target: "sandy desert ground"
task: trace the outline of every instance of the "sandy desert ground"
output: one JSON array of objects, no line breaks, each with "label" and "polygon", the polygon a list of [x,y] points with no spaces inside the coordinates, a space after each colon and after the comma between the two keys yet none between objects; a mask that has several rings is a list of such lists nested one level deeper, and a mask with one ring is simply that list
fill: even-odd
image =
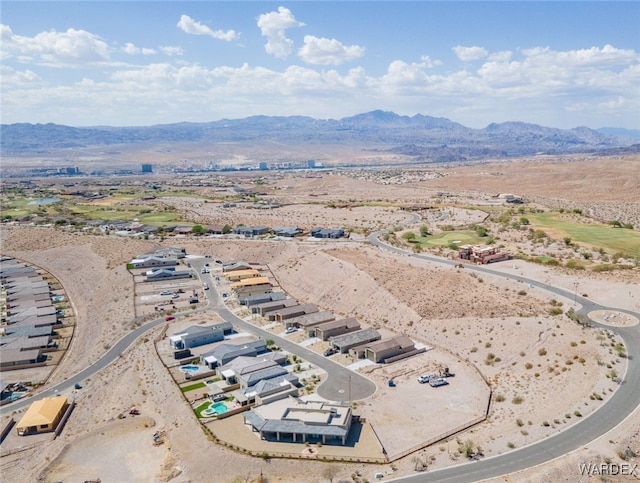
[{"label": "sandy desert ground", "polygon": [[[567,427],[578,419],[576,410],[585,418],[603,402],[590,397],[597,393],[605,402],[617,385],[607,375],[607,363],[624,374],[624,361],[611,353],[607,334],[595,329],[584,329],[563,316],[550,316],[551,296],[537,289],[516,286],[498,277],[474,275],[465,270],[435,265],[415,258],[395,256],[356,240],[329,242],[256,241],[186,238],[165,240],[164,245],[184,245],[189,253],[211,254],[224,260],[243,259],[267,264],[282,288],[295,298],[314,303],[339,315],[355,316],[364,324],[404,334],[448,353],[453,360],[483,374],[503,400],[493,403],[488,421],[457,438],[471,441],[490,457],[530,443]],[[257,481],[261,472],[270,481],[329,481],[322,475],[327,465],[316,461],[263,460],[238,454],[210,442],[155,351],[153,339],[161,333],[156,328],[73,396],[79,402],[60,439],[16,442],[0,447],[0,472],[3,481],[84,481],[97,478],[107,481]],[[31,227],[2,227],[2,254],[16,257],[46,269],[60,279],[77,315],[76,335],[68,353],[47,384],[58,383],[96,360],[137,322],[133,306],[133,280],[124,264],[137,254],[152,251],[160,242],[68,233],[60,229]],[[345,193],[332,199],[357,198],[378,189],[374,199],[395,197],[411,203],[423,199],[434,189],[471,188],[477,167],[465,168],[424,186],[384,186],[369,180],[337,175],[323,182],[316,179],[303,180],[300,186],[284,189],[293,198],[312,188],[314,193]],[[618,450],[639,445],[640,409],[622,425],[579,451],[541,466],[494,481],[577,481],[577,462],[618,458]],[[638,311],[640,302],[638,270],[580,274],[580,290],[596,301]],[[291,207],[279,224],[285,224],[293,217],[310,226],[346,222],[370,228],[407,221],[407,213],[390,208],[370,207],[333,211],[335,218],[326,218],[326,208],[303,205]],[[458,444],[455,437],[448,443],[435,445],[391,465],[336,464],[339,479],[350,481],[357,470],[370,481],[377,470],[394,477],[414,473],[415,457],[428,461],[431,469],[462,462],[464,458],[456,454]],[[493,267],[573,290],[577,273],[518,261]],[[561,203],[560,193],[540,185],[518,190],[515,182],[523,174],[505,163],[484,170],[506,173],[486,191],[512,191]],[[593,197],[602,209],[615,210],[620,201],[614,197]],[[157,430],[166,430],[166,444],[153,447],[151,435]],[[587,193],[580,188],[568,203],[587,203]],[[142,417],[118,418],[133,405],[141,410]],[[360,402],[362,412],[377,410],[374,398]],[[206,222],[219,223],[225,219],[218,213],[208,210]],[[634,204],[626,204],[632,220],[640,211]],[[268,221],[276,225],[280,213],[274,211]],[[574,301],[555,297],[566,309]],[[293,180],[280,180],[278,184],[289,185]]]}]

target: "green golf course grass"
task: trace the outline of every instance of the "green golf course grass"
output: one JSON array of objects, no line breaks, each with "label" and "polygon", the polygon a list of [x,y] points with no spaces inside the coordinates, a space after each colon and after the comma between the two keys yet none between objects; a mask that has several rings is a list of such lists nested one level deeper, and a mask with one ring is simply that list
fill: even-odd
[{"label": "green golf course grass", "polygon": [[628,256],[640,258],[640,232],[628,229],[618,228],[603,224],[588,224],[566,219],[566,215],[551,213],[532,213],[526,215],[530,222],[531,228],[542,230],[555,239],[571,238],[571,242],[580,243],[598,248],[614,253],[622,253]]},{"label": "green golf course grass", "polygon": [[435,236],[421,237],[416,237],[415,239],[418,244],[423,247],[445,247],[453,243],[460,245],[470,244],[473,245],[484,244],[485,238],[479,237],[472,231],[447,231]]}]

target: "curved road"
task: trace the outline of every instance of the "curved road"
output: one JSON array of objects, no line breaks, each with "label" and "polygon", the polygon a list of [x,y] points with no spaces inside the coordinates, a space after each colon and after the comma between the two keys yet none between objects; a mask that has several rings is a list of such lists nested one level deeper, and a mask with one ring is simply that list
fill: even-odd
[{"label": "curved road", "polygon": [[[317,387],[317,393],[323,398],[336,401],[359,400],[370,396],[375,393],[376,387],[375,383],[363,376],[323,356],[275,334],[257,327],[245,321],[226,308],[215,290],[204,291],[210,304],[207,307],[178,314],[175,316],[179,317],[195,312],[212,311],[216,313],[223,319],[231,323],[237,328],[263,339],[272,339],[282,348],[301,357],[326,371],[329,376]],[[121,354],[146,332],[164,323],[165,319],[161,317],[140,326],[127,334],[118,341],[96,362],[70,378],[30,397],[15,401],[0,408],[1,415],[20,410],[30,405],[34,396],[39,398],[53,396],[61,392],[72,389],[76,382],[81,383],[99,372],[119,358]],[[191,260],[192,267],[199,274],[207,259]],[[216,286],[212,282],[209,286]]]},{"label": "curved road", "polygon": [[[619,388],[608,401],[587,418],[563,431],[532,445],[504,454],[479,461],[398,479],[398,481],[416,482],[431,481],[453,482],[476,481],[522,470],[545,462],[577,449],[609,431],[619,424],[640,405],[640,366],[635,355],[640,354],[640,331],[637,326],[611,328],[592,323],[618,333],[624,340],[629,357],[626,374]],[[210,306],[202,310],[212,310],[239,328],[260,337],[274,339],[282,348],[297,354],[324,369],[330,376],[318,388],[318,393],[323,397],[334,400],[343,400],[349,398],[355,400],[370,396],[375,390],[375,384],[362,376],[330,360],[295,343],[249,324],[224,307],[214,289],[207,294]],[[50,396],[72,388],[76,382],[80,382],[94,375],[113,362],[145,332],[165,322],[160,318],[138,327],[115,343],[98,361],[69,379],[37,394],[38,397]],[[562,289],[535,280],[496,271],[483,266],[464,265],[466,269],[502,277],[531,285],[568,298],[575,297],[582,306],[578,313],[587,313],[593,310],[615,310],[632,315],[640,319],[640,314],[628,310],[606,307]],[[369,240],[374,245],[403,255],[416,257],[437,263],[453,266],[458,262],[438,257],[411,253],[380,241],[379,236],[387,230],[383,230],[370,235]],[[21,409],[30,404],[32,398],[26,398],[4,406],[0,410],[0,415]],[[198,274],[205,260],[199,263],[194,261],[193,265],[199,265]],[[576,479],[580,475],[576,467]]]},{"label": "curved road", "polygon": [[[317,388],[317,393],[323,398],[336,401],[357,400],[371,396],[376,390],[375,383],[363,376],[335,362],[329,358],[323,356],[287,339],[255,326],[238,317],[225,306],[216,290],[209,290],[205,292],[209,301],[209,309],[219,315],[222,319],[232,323],[235,327],[265,340],[271,339],[282,348],[310,362],[326,371],[328,376]],[[190,261],[199,274],[207,259]],[[214,282],[209,284],[211,288],[215,286]]]},{"label": "curved road", "polygon": [[[397,481],[417,483],[426,481],[433,482],[472,482],[516,472],[548,461],[564,455],[589,443],[622,423],[640,404],[640,364],[636,356],[640,354],[640,326],[624,327],[610,327],[590,321],[593,325],[614,331],[623,338],[628,356],[626,373],[620,386],[609,399],[588,417],[561,432],[528,446],[501,455],[470,463],[393,480]],[[603,310],[623,312],[640,319],[640,314],[629,310],[603,306],[567,290],[549,285],[535,280],[490,269],[484,266],[468,265],[464,264],[465,269],[502,277],[533,286],[570,299],[575,298],[583,307],[577,312],[585,315],[594,310]],[[414,254],[383,242],[378,238],[387,230],[381,230],[369,236],[369,241],[379,247],[397,253],[455,267],[460,262],[430,255]],[[576,466],[575,480],[580,478],[579,470]]]}]

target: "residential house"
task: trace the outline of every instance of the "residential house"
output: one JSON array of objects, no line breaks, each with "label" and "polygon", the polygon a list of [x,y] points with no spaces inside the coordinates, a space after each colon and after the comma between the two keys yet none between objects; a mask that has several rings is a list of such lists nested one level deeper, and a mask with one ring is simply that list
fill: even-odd
[{"label": "residential house", "polygon": [[259,304],[274,301],[282,300],[288,297],[284,292],[272,292],[263,294],[244,297],[239,299],[239,303],[248,307],[252,307]]},{"label": "residential house", "polygon": [[309,328],[308,333],[310,337],[317,337],[326,342],[330,338],[353,332],[360,330],[360,323],[354,318],[346,318],[344,319],[329,321]]},{"label": "residential house", "polygon": [[272,366],[263,368],[246,373],[237,375],[237,379],[241,389],[245,389],[253,386],[262,380],[272,379],[281,376],[288,375],[288,371],[284,368],[278,365],[272,365]]},{"label": "residential house", "polygon": [[154,281],[166,279],[175,279],[190,278],[192,274],[190,270],[177,271],[174,267],[160,267],[147,271],[145,281]]},{"label": "residential house", "polygon": [[247,237],[251,237],[263,235],[267,234],[270,231],[269,227],[261,226],[239,226],[232,231],[235,233]]},{"label": "residential house", "polygon": [[312,313],[319,311],[318,307],[314,304],[304,304],[283,308],[268,314],[269,320],[274,320],[280,322],[282,322],[288,319],[299,316]]},{"label": "residential house", "polygon": [[253,268],[248,262],[240,261],[230,261],[222,264],[222,268],[223,272],[229,272],[237,270],[245,270]]},{"label": "residential house", "polygon": [[46,397],[40,400],[33,402],[29,408],[16,425],[17,433],[22,436],[26,435],[54,431],[67,407],[67,398],[62,396]]},{"label": "residential house", "polygon": [[294,327],[306,330],[323,323],[335,320],[335,314],[329,311],[321,311],[309,313],[288,319],[284,321],[285,328]]},{"label": "residential house", "polygon": [[342,229],[335,229],[317,228],[313,228],[310,233],[312,237],[317,238],[330,238],[335,239],[340,238],[345,236],[345,231]]},{"label": "residential house", "polygon": [[270,284],[269,277],[259,276],[257,277],[249,278],[235,282],[230,285],[232,289],[236,289],[240,288],[247,287],[264,284]]},{"label": "residential house", "polygon": [[238,357],[245,356],[249,356],[253,357],[268,351],[265,340],[261,339],[243,344],[222,344],[207,352],[202,354],[200,358],[202,364],[206,365],[211,369],[227,364]]},{"label": "residential house", "polygon": [[149,255],[139,258],[135,258],[129,263],[127,268],[133,269],[144,268],[159,267],[163,267],[174,266],[179,264],[178,260],[174,258],[164,257],[160,257],[153,255]]},{"label": "residential house", "polygon": [[301,228],[290,226],[277,226],[272,228],[272,232],[277,236],[292,238],[303,233]]},{"label": "residential house", "polygon": [[351,349],[358,346],[379,340],[381,339],[381,335],[376,329],[369,328],[329,338],[330,345],[337,349],[342,353],[347,353]]},{"label": "residential house", "polygon": [[255,269],[248,269],[246,270],[238,270],[230,272],[226,274],[226,278],[230,281],[234,282],[244,280],[250,278],[254,278],[261,277],[261,273]]},{"label": "residential house", "polygon": [[3,348],[0,351],[0,370],[10,370],[33,364],[43,365],[46,360],[46,356],[42,354],[42,349],[35,349],[23,350],[20,348]]},{"label": "residential house", "polygon": [[403,354],[411,353],[416,349],[413,341],[405,335],[400,335],[398,336],[369,343],[364,347],[363,352],[364,357],[376,363],[381,363],[387,360]]},{"label": "residential house", "polygon": [[288,307],[298,305],[298,303],[295,299],[287,298],[262,303],[254,305],[251,308],[252,313],[258,314],[265,317],[268,313]]},{"label": "residential house", "polygon": [[238,298],[248,297],[250,296],[267,294],[272,292],[273,286],[269,283],[268,283],[251,286],[242,287],[234,290]]},{"label": "residential house", "polygon": [[225,335],[232,333],[234,327],[228,321],[210,326],[191,326],[184,330],[169,337],[171,347],[178,350],[191,348],[219,341],[223,340]]},{"label": "residential house", "polygon": [[304,401],[295,397],[289,397],[255,407],[244,414],[244,422],[252,427],[252,431],[260,433],[260,439],[273,440],[280,442],[313,442],[318,441],[324,444],[334,443],[346,445],[352,422],[352,409],[350,403],[339,403],[323,401]]}]

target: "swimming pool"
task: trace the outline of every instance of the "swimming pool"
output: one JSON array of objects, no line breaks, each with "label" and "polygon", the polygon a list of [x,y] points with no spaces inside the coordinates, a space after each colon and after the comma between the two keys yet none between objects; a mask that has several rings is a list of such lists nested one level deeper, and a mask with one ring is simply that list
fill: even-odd
[{"label": "swimming pool", "polygon": [[64,300],[64,296],[63,295],[59,295],[57,296],[53,296],[52,299],[55,302],[60,302]]},{"label": "swimming pool", "polygon": [[199,366],[193,365],[184,365],[186,366],[181,366],[180,369],[184,372],[197,372],[200,368]]},{"label": "swimming pool", "polygon": [[201,416],[208,417],[216,415],[222,414],[228,411],[227,406],[221,402],[213,403],[206,409],[201,411]]}]

